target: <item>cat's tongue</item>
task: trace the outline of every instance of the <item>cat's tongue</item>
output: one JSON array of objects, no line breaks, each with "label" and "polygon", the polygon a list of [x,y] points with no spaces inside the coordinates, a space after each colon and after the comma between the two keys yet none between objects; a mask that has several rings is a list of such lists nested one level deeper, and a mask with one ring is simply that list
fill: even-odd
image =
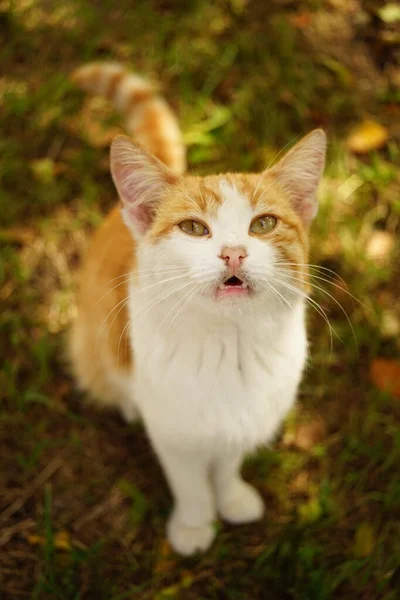
[{"label": "cat's tongue", "polygon": [[228,278],[225,282],[219,284],[216,294],[218,298],[229,296],[244,296],[249,294],[248,284],[235,276]]}]

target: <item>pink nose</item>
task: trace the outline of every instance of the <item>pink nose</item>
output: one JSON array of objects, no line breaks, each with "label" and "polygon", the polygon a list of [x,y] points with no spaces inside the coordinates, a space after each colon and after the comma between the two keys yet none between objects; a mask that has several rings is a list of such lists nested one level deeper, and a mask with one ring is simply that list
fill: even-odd
[{"label": "pink nose", "polygon": [[247,255],[245,248],[241,247],[224,247],[221,252],[220,258],[226,261],[227,266],[234,270],[238,269],[242,261]]}]

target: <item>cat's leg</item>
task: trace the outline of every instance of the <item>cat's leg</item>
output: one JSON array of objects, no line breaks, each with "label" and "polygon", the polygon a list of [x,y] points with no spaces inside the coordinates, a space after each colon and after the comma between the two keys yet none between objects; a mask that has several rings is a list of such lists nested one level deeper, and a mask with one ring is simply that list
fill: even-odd
[{"label": "cat's leg", "polygon": [[126,398],[121,401],[119,407],[122,416],[124,420],[128,423],[134,423],[140,418],[140,414],[135,404],[132,399]]},{"label": "cat's leg", "polygon": [[243,453],[236,451],[231,451],[218,456],[213,465],[212,475],[218,512],[222,519],[233,524],[240,524],[255,521],[260,519],[264,512],[264,503],[258,491],[242,479],[240,472],[240,468],[243,460]]},{"label": "cat's leg", "polygon": [[213,524],[215,516],[215,505],[211,486],[209,480],[209,460],[196,449],[180,452],[162,444],[155,444],[158,456],[162,465],[175,501],[174,508],[167,525],[167,534],[172,547],[179,553],[183,555],[189,555],[199,551],[203,551],[209,548],[215,536]]},{"label": "cat's leg", "polygon": [[121,373],[115,370],[110,370],[109,375],[110,385],[112,392],[110,391],[109,396],[113,403],[119,410],[124,420],[128,423],[132,423],[136,421],[140,418],[140,413],[134,399],[133,379],[131,374]]}]

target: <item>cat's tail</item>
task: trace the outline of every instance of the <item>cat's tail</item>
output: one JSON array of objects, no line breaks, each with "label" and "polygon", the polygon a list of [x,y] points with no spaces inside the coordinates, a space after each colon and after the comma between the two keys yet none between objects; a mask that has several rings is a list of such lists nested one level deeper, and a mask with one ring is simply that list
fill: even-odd
[{"label": "cat's tail", "polygon": [[157,92],[154,86],[144,78],[130,73],[121,65],[117,63],[93,62],[82,66],[73,72],[71,76],[72,81],[85,91],[102,96],[113,102],[117,110],[122,113],[125,119],[127,133],[173,170],[178,173],[183,173],[186,168],[186,154],[181,131],[176,116],[166,102]]}]

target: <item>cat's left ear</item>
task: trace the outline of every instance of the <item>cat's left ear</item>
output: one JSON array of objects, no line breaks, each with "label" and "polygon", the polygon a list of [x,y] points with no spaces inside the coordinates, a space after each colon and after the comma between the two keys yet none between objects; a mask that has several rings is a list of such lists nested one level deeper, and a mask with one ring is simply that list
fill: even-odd
[{"label": "cat's left ear", "polygon": [[125,222],[134,234],[144,235],[151,224],[157,207],[162,197],[170,187],[177,183],[179,176],[174,174],[171,170],[155,157],[149,154],[138,145],[133,143],[129,137],[121,135],[116,137],[112,142],[110,155],[111,161],[111,171],[113,179],[123,205],[122,212]]},{"label": "cat's left ear", "polygon": [[300,217],[307,227],[317,214],[318,208],[316,193],[324,168],[327,142],[326,135],[320,128],[308,134],[287,153],[270,171],[289,196],[293,207]]}]

